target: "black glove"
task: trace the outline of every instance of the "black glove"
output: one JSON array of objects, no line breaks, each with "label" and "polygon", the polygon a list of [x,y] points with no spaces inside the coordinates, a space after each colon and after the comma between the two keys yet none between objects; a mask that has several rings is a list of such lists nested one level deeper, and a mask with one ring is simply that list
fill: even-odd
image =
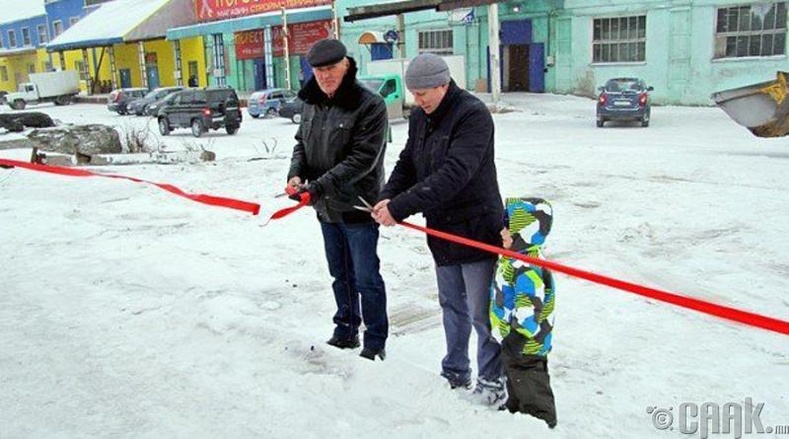
[{"label": "black glove", "polygon": [[315,188],[315,184],[309,183],[311,184],[304,185],[296,192],[289,195],[290,199],[300,202],[305,202],[309,205],[313,205],[317,200],[320,196]]}]

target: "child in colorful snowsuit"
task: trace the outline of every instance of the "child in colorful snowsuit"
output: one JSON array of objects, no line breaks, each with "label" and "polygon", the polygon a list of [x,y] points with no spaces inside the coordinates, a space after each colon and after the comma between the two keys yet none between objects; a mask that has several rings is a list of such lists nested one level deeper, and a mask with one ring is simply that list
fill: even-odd
[{"label": "child in colorful snowsuit", "polygon": [[[505,406],[511,413],[522,412],[544,420],[550,428],[555,427],[557,420],[554,396],[551,388],[547,365],[547,356],[552,346],[553,312],[555,304],[555,286],[550,270],[502,255],[498,262],[496,275],[491,288],[491,304],[490,313],[494,337],[500,340],[502,347],[502,360],[507,380],[508,399]],[[552,224],[552,209],[550,203],[540,198],[507,198],[505,205],[505,229],[501,232],[505,248],[535,258],[542,258],[541,249]]]}]

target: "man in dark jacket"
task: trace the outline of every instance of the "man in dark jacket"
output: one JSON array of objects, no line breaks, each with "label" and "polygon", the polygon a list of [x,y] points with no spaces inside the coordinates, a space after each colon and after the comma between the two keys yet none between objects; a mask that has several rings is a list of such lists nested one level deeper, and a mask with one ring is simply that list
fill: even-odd
[{"label": "man in dark jacket", "polygon": [[[381,225],[390,226],[415,213],[423,212],[428,227],[497,246],[502,244],[500,233],[503,226],[503,210],[494,161],[494,127],[492,118],[484,103],[456,85],[451,79],[447,64],[441,57],[431,54],[422,54],[411,60],[406,73],[406,84],[419,108],[410,113],[408,140],[373,212],[374,217]],[[475,328],[478,337],[477,356],[479,370],[476,388],[472,393],[479,402],[494,405],[504,404],[505,396],[499,343],[492,337],[489,315],[489,292],[497,256],[467,246],[428,236],[427,241],[435,262],[440,303],[448,352],[442,362],[442,373],[452,388],[471,387],[471,371],[468,350],[471,327]]]},{"label": "man in dark jacket", "polygon": [[379,95],[363,87],[356,79],[357,68],[353,59],[348,56],[345,46],[338,40],[328,39],[317,42],[307,53],[307,59],[314,73],[298,94],[304,105],[288,176],[288,185],[302,197],[307,196],[316,211],[323,235],[325,251],[330,273],[334,280],[332,285],[337,307],[333,320],[336,326],[329,344],[342,349],[359,347],[358,331],[363,318],[366,329],[361,356],[373,360],[376,356],[383,360],[388,332],[385,285],[380,273],[380,262],[377,254],[378,226],[368,213],[354,209],[360,202],[359,197],[372,201],[377,200],[384,180],[383,163],[388,123],[385,103]]}]

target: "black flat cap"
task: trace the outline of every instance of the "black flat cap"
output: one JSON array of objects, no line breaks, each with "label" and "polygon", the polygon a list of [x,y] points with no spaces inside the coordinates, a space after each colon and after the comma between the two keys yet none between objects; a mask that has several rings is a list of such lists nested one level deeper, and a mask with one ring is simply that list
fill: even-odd
[{"label": "black flat cap", "polygon": [[347,50],[343,43],[336,39],[323,39],[314,44],[308,51],[306,55],[309,65],[314,68],[326,66],[334,64],[342,60],[347,55]]}]

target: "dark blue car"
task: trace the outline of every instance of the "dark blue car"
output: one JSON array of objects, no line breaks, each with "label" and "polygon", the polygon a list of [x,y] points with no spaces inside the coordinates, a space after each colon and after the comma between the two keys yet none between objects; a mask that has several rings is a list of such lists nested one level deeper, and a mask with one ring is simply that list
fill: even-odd
[{"label": "dark blue car", "polygon": [[631,77],[609,79],[604,86],[599,88],[600,92],[597,102],[597,110],[596,121],[597,127],[603,127],[605,122],[611,120],[634,121],[640,122],[643,127],[649,127],[651,112],[651,101],[649,93],[653,88],[640,79]]}]

